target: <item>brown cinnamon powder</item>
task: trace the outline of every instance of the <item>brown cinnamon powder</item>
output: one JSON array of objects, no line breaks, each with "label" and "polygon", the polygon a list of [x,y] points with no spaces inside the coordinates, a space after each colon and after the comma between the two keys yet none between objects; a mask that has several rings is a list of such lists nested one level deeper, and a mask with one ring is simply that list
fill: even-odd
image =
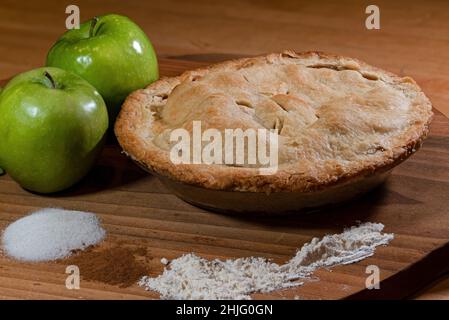
[{"label": "brown cinnamon powder", "polygon": [[96,281],[112,285],[117,285],[122,288],[130,286],[134,284],[143,276],[148,274],[149,270],[144,262],[147,251],[145,247],[140,247],[133,249],[119,245],[116,245],[109,248],[101,249],[91,247],[82,252],[78,252],[61,262],[67,265],[75,265],[79,267],[81,279],[88,281]]}]

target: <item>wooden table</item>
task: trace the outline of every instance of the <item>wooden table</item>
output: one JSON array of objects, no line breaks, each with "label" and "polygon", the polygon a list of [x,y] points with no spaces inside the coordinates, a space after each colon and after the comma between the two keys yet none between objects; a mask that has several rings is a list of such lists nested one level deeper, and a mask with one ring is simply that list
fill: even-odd
[{"label": "wooden table", "polygon": [[[82,20],[101,13],[115,12],[127,15],[140,24],[150,37],[161,59],[165,75],[177,74],[184,67],[192,66],[187,62],[176,62],[174,68],[167,58],[204,62],[277,51],[289,48],[297,51],[312,50],[323,50],[356,57],[396,73],[414,77],[422,87],[437,108],[446,113],[449,108],[449,68],[447,61],[449,54],[449,3],[441,1],[408,2],[404,1],[375,1],[381,11],[381,30],[366,30],[364,26],[366,6],[371,3],[360,1],[224,1],[212,3],[205,1],[166,1],[156,2],[128,1],[124,6],[122,1],[99,1],[94,3],[84,0],[77,2],[81,10]],[[0,5],[0,78],[8,78],[16,73],[42,65],[48,49],[64,29],[65,8],[71,1],[54,1],[22,2],[3,0]],[[81,202],[44,197],[32,200],[7,177],[3,177],[0,192],[0,218],[3,225],[30,210],[45,205],[58,203],[81,209],[100,210],[99,204],[84,205],[90,195],[84,195]],[[11,278],[0,277],[0,283],[7,281],[8,290],[3,292],[3,297],[74,297],[52,287],[49,277],[51,267],[46,267],[37,275],[26,277],[24,271],[10,274]],[[174,202],[175,209],[168,217],[178,216],[186,220],[194,219],[181,212],[193,212],[203,218],[230,224],[227,218],[207,215],[180,202]],[[118,298],[148,297],[135,288],[125,293],[111,288],[107,296],[99,295],[98,287],[84,293],[85,298],[105,297]],[[179,220],[172,230],[159,230],[154,226],[154,247],[172,237],[171,249],[175,250],[180,228]],[[435,286],[419,294],[418,298],[449,298],[449,282],[444,280]],[[265,251],[261,245],[248,249],[247,253],[259,253],[279,259],[291,253],[292,248],[278,248],[278,254],[270,255],[266,251],[277,252],[274,248]],[[441,123],[434,132],[438,136],[449,136],[449,132],[442,116],[438,114],[437,121]],[[172,195],[164,192],[157,180],[152,179],[151,186],[162,193],[165,201],[173,201]],[[146,223],[157,223],[167,212],[159,208]],[[140,192],[146,184],[137,180],[131,184],[132,192]],[[109,203],[106,210],[118,213],[118,203]],[[195,236],[202,241],[217,241],[202,234]],[[40,283],[40,293],[32,292],[33,283]],[[132,226],[126,226],[127,218],[119,221],[132,233]],[[139,207],[137,215],[143,219],[145,210]],[[110,157],[121,164],[125,163],[127,159]],[[132,199],[138,204],[143,201],[138,194]],[[164,255],[164,249],[155,249],[155,255]],[[120,226],[114,226],[114,218],[110,218],[112,231]],[[239,256],[245,253],[237,250],[234,255]],[[314,296],[321,297],[318,288]],[[222,240],[229,246],[229,240]]]}]

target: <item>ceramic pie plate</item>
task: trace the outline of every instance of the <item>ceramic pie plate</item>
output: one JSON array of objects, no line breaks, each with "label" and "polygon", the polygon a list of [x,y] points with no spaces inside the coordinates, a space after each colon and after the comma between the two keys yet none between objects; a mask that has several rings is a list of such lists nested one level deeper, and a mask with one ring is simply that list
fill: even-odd
[{"label": "ceramic pie plate", "polygon": [[[186,72],[178,77],[163,78],[144,89],[134,92],[126,99],[115,125],[115,132],[124,152],[143,168],[160,179],[167,188],[184,201],[208,210],[227,213],[275,214],[297,212],[308,212],[346,202],[374,188],[386,180],[392,169],[418,150],[428,133],[432,117],[431,104],[414,80],[408,77],[400,77],[355,59],[315,52],[297,53],[288,51],[283,53],[230,61],[204,68]],[[275,175],[259,176],[253,168],[199,164],[187,164],[175,165],[170,159],[166,132],[181,127],[188,130],[191,120],[201,120],[206,126],[214,128],[276,128],[284,140],[279,150],[281,162]]]},{"label": "ceramic pie plate", "polygon": [[168,190],[184,201],[200,208],[220,213],[234,215],[234,214],[257,215],[277,215],[309,213],[344,204],[360,196],[382,184],[391,174],[392,169],[373,174],[367,177],[361,177],[349,182],[329,187],[323,190],[312,192],[276,192],[272,193],[254,192],[241,192],[217,190],[209,189],[183,183],[164,176],[150,170],[146,166],[138,165],[146,171],[157,177]]}]

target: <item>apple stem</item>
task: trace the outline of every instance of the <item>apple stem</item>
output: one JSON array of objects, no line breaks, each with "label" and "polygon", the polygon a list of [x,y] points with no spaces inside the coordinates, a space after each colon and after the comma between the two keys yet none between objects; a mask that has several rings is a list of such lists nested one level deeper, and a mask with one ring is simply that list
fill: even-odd
[{"label": "apple stem", "polygon": [[93,20],[92,21],[90,26],[89,35],[91,38],[94,34],[94,29],[99,19],[97,18],[99,17],[95,17],[91,19]]},{"label": "apple stem", "polygon": [[46,71],[45,70],[44,75],[47,79],[49,79],[50,82],[53,89],[56,89],[56,84],[53,78],[50,74],[50,73]]}]

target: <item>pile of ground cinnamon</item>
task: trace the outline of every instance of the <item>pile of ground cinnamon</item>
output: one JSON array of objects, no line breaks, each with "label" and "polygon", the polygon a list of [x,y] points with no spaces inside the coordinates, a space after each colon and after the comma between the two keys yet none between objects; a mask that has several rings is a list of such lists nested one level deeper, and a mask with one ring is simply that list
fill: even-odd
[{"label": "pile of ground cinnamon", "polygon": [[149,270],[144,260],[149,258],[147,256],[147,251],[145,247],[131,248],[119,245],[115,245],[108,248],[99,248],[91,247],[82,252],[75,252],[70,258],[60,261],[66,265],[75,265],[79,267],[81,279],[88,281],[96,281],[112,285],[117,285],[122,288],[131,286],[137,282],[143,275],[148,274]]}]

